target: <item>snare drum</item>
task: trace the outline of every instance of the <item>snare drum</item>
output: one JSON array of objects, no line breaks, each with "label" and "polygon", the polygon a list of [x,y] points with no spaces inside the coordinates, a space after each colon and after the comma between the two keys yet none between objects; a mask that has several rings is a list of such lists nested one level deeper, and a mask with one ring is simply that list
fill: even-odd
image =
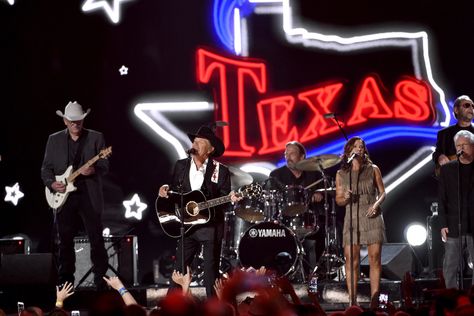
[{"label": "snare drum", "polygon": [[258,269],[263,266],[267,269],[273,270],[280,276],[284,276],[289,275],[295,271],[301,251],[301,247],[294,233],[285,226],[271,222],[264,222],[252,226],[245,232],[240,241],[239,248],[239,256],[240,262],[243,267],[251,267]]},{"label": "snare drum", "polygon": [[304,213],[307,209],[307,204],[308,197],[307,190],[301,186],[297,186],[290,185],[286,186],[283,194],[282,213],[283,216],[295,216]]}]

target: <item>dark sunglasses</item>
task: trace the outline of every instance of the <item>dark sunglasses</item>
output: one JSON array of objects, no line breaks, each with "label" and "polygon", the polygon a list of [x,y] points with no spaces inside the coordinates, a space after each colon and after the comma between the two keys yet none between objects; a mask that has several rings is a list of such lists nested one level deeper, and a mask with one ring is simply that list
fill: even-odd
[{"label": "dark sunglasses", "polygon": [[474,104],[470,103],[465,103],[461,105],[463,106],[462,107],[466,109],[470,107],[472,107],[474,110]]}]

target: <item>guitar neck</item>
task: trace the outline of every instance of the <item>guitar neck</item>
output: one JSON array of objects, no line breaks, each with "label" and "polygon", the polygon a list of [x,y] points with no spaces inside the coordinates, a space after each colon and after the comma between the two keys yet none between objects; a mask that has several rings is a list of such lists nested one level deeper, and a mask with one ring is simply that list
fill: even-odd
[{"label": "guitar neck", "polygon": [[68,177],[68,181],[71,182],[72,182],[80,175],[83,170],[89,167],[95,163],[99,158],[100,160],[100,155],[96,155],[75,171]]},{"label": "guitar neck", "polygon": [[232,196],[229,195],[225,196],[209,200],[204,202],[198,203],[199,210],[211,208],[219,205],[227,203],[231,201],[231,197]]}]

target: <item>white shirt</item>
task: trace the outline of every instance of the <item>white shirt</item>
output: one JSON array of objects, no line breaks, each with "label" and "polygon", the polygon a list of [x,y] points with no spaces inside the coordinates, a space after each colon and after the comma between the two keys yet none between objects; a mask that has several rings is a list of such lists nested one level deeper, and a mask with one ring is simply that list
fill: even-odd
[{"label": "white shirt", "polygon": [[192,191],[193,190],[200,190],[204,181],[204,177],[206,170],[208,162],[208,159],[206,159],[202,166],[198,169],[196,163],[195,165],[194,159],[191,159],[191,164],[189,174],[190,183]]}]

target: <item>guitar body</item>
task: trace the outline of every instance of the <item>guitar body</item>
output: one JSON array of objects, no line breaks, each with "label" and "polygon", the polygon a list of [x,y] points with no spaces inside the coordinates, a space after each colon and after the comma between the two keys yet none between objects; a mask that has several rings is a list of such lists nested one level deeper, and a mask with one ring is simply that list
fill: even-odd
[{"label": "guitar body", "polygon": [[56,181],[64,183],[66,185],[66,189],[64,193],[56,192],[51,192],[48,187],[45,188],[45,192],[46,198],[48,204],[52,209],[56,210],[62,206],[65,202],[70,192],[77,190],[77,189],[72,182],[67,181],[68,177],[70,176],[72,172],[73,167],[71,164],[62,175],[55,176]]},{"label": "guitar body", "polygon": [[[198,190],[195,190],[181,195],[175,192],[169,192],[168,198],[157,197],[155,206],[159,222],[165,234],[173,238],[178,238],[182,235],[180,234],[181,222],[181,214],[184,213],[184,221],[185,233],[187,233],[196,225],[200,225],[209,222],[212,216],[212,212],[209,208],[199,209],[198,203],[206,202],[206,198],[202,192]],[[184,208],[182,213],[179,207],[181,204],[181,196]]]}]

